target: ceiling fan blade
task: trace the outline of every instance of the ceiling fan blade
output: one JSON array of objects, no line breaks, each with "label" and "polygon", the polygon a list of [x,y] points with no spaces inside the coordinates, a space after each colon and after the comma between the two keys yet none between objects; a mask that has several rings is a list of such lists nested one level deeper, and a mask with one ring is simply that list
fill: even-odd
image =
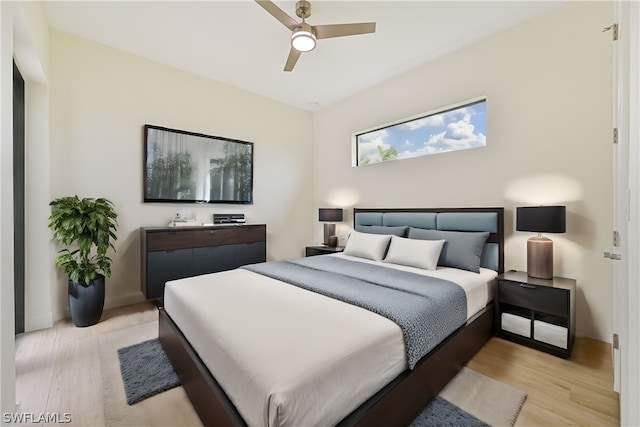
[{"label": "ceiling fan blade", "polygon": [[284,70],[288,72],[292,71],[301,54],[301,52],[293,48],[291,48],[285,65]]},{"label": "ceiling fan blade", "polygon": [[326,25],[321,25],[313,26],[317,39],[324,39],[328,38],[364,34],[375,32],[376,24],[375,22],[370,22],[368,23],[340,24]]},{"label": "ceiling fan blade", "polygon": [[284,25],[292,31],[300,24],[296,21],[276,5],[272,1],[268,0],[254,0],[269,13]]}]

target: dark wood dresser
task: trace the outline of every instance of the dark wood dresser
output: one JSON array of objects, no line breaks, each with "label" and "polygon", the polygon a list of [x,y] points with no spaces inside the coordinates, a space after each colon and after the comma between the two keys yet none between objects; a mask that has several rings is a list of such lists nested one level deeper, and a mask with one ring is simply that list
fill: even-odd
[{"label": "dark wood dresser", "polygon": [[170,280],[233,269],[248,264],[266,261],[266,224],[247,224],[245,225],[228,225],[181,227],[144,227],[140,229],[141,247],[141,290],[147,299],[157,299],[163,297],[165,283]]}]

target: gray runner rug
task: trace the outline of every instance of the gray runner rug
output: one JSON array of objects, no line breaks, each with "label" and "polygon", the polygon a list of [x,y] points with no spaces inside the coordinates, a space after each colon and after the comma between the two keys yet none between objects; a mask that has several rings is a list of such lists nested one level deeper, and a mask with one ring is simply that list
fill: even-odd
[{"label": "gray runner rug", "polygon": [[[412,423],[410,427],[447,426],[478,427],[506,425],[513,426],[518,413],[526,397],[526,394],[468,369],[464,368],[442,393],[430,402]],[[137,344],[117,349],[122,377],[127,401],[130,405],[180,385],[180,382],[158,339],[154,338]],[[487,395],[499,402],[506,403],[504,393],[515,399],[506,406],[511,408],[502,418],[492,419],[498,411],[491,409],[491,417],[483,412],[480,408],[490,406],[482,402],[481,395]],[[467,411],[450,402],[447,398],[460,403]],[[492,388],[496,388],[500,392],[492,392]],[[466,402],[460,395],[469,398]]]}]

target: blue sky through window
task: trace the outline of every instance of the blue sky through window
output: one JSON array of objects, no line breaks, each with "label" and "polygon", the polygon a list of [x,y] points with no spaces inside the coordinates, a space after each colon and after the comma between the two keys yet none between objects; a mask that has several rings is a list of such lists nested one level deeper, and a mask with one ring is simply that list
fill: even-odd
[{"label": "blue sky through window", "polygon": [[380,129],[363,133],[356,136],[358,159],[357,165],[372,164],[390,160],[409,158],[438,153],[486,146],[486,100],[479,101],[449,110],[432,114],[393,125]]}]

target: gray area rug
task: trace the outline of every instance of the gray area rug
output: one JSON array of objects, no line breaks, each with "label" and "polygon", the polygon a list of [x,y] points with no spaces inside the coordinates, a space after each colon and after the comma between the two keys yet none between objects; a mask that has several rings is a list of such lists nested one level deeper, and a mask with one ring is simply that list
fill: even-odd
[{"label": "gray area rug", "polygon": [[440,396],[486,423],[492,426],[514,426],[517,418],[527,397],[526,393],[501,382],[464,367],[439,394]]},{"label": "gray area rug", "polygon": [[179,380],[170,361],[157,338],[130,346],[118,349],[119,363],[128,405],[132,405],[147,398],[180,385]]},{"label": "gray area rug", "polygon": [[[131,405],[181,384],[171,364],[158,339],[154,338],[137,344],[118,349],[118,356],[120,363],[120,369],[126,395],[127,403]],[[441,396],[436,396],[413,421],[410,427],[449,426],[454,427],[485,427],[490,425],[457,406]],[[462,374],[472,375],[477,373],[470,371],[466,374],[463,370]],[[474,382],[479,380],[476,378],[471,378]]]},{"label": "gray area rug", "polygon": [[125,389],[121,373],[118,349],[137,344],[158,337],[158,319],[150,322],[112,331],[98,337],[102,378],[104,406],[104,425],[111,427],[154,426],[202,427],[202,423],[192,406],[182,386],[178,386],[132,405],[127,404]]},{"label": "gray area rug", "polygon": [[410,427],[424,427],[439,426],[462,427],[488,427],[489,425],[451,403],[440,396],[436,396],[422,411],[411,424]]}]

